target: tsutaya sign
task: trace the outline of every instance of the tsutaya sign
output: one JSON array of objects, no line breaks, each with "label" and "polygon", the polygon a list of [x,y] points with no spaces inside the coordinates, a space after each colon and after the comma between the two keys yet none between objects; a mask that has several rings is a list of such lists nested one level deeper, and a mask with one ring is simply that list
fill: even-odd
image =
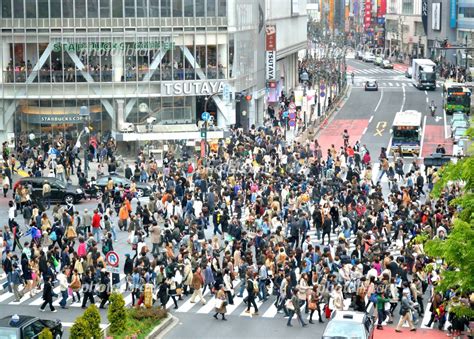
[{"label": "tsutaya sign", "polygon": [[210,95],[217,92],[223,92],[226,83],[221,81],[180,81],[176,82],[161,82],[161,96],[181,96],[183,95],[196,96]]}]

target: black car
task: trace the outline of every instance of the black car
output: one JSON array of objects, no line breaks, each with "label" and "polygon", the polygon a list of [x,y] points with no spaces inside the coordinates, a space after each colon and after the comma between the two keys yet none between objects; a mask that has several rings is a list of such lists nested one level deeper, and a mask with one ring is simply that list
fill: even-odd
[{"label": "black car", "polygon": [[[115,185],[121,185],[125,188],[129,188],[132,182],[132,181],[121,175],[114,173],[99,177],[96,181],[96,185],[103,191],[104,191],[110,177],[113,181]],[[151,195],[153,191],[152,187],[146,183],[136,182],[137,193],[138,197],[142,197]]]},{"label": "black car", "polygon": [[378,91],[378,86],[377,81],[373,80],[367,80],[365,86],[365,91]]},{"label": "black car", "polygon": [[53,177],[26,177],[21,179],[15,183],[14,188],[15,190],[19,185],[26,186],[31,185],[32,191],[32,200],[43,200],[42,191],[44,183],[47,179],[51,187],[51,202],[77,203],[84,198],[84,193],[82,189],[78,186],[67,184],[60,180]]},{"label": "black car", "polygon": [[0,338],[30,339],[39,337],[39,335],[44,328],[49,328],[52,334],[54,339],[58,339],[62,338],[63,332],[62,323],[58,320],[44,320],[33,316],[17,315],[9,316],[0,319]]}]

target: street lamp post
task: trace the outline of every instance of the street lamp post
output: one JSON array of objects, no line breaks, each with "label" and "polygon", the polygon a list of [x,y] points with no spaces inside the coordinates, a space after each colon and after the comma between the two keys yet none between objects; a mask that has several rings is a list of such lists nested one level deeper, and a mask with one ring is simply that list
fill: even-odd
[{"label": "street lamp post", "polygon": [[84,171],[85,177],[87,180],[88,176],[88,152],[89,144],[88,139],[89,141],[89,135],[88,120],[90,116],[90,112],[88,107],[86,106],[81,106],[80,109],[80,115],[83,119],[83,132],[86,136],[86,141],[84,147]]},{"label": "street lamp post", "polygon": [[[208,122],[206,119],[204,122],[204,127],[201,131],[201,135],[204,139],[204,145],[201,145],[201,147],[204,147],[203,160],[203,166],[206,167],[207,151],[207,138],[208,126]],[[205,112],[207,112],[207,107],[208,103],[212,97],[221,93],[222,92],[216,92],[205,98],[204,111]]]}]

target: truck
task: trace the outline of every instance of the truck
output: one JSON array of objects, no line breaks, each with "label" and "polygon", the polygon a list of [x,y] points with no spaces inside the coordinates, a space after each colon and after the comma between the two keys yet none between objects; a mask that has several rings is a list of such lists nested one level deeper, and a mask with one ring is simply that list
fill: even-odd
[{"label": "truck", "polygon": [[419,89],[429,89],[436,90],[436,64],[432,60],[428,59],[413,59],[412,68],[412,76],[415,86]]},{"label": "truck", "polygon": [[393,154],[397,153],[400,155],[408,154],[414,156],[420,156],[420,145],[422,133],[422,113],[414,110],[408,110],[406,111],[396,113],[392,127],[392,137],[390,145],[390,152]]}]

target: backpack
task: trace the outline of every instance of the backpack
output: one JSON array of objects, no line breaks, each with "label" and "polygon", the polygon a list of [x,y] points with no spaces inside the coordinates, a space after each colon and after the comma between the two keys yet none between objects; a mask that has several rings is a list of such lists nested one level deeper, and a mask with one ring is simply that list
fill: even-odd
[{"label": "backpack", "polygon": [[57,235],[55,231],[52,231],[49,236],[50,240],[54,242],[55,241],[57,240]]}]

